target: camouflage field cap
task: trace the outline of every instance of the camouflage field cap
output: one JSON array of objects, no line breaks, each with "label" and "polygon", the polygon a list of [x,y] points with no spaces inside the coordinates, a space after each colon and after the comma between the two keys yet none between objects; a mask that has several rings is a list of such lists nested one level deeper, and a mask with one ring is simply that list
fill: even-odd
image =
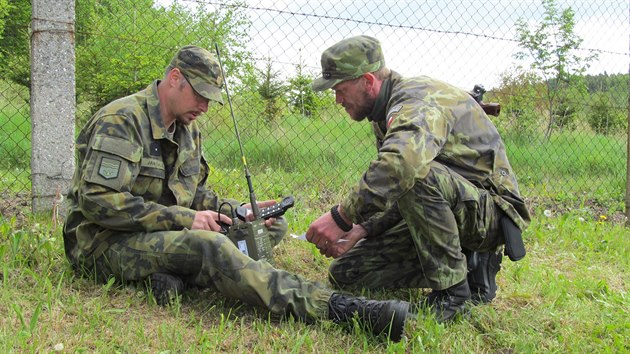
[{"label": "camouflage field cap", "polygon": [[196,46],[189,45],[181,48],[176,54],[170,63],[169,68],[178,68],[186,78],[196,92],[207,99],[223,104],[221,88],[223,83],[223,76],[220,69],[219,62],[215,59],[214,55],[207,50]]},{"label": "camouflage field cap", "polygon": [[376,38],[363,35],[345,39],[335,44],[324,51],[321,57],[322,73],[322,77],[314,80],[311,87],[316,91],[322,91],[331,88],[340,82],[357,78],[366,73],[376,71],[385,66],[385,62],[380,43]]}]

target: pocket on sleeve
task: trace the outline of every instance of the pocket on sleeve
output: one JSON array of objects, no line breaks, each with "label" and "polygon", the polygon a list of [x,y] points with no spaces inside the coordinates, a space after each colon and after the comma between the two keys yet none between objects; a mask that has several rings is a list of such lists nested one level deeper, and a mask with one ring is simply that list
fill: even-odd
[{"label": "pocket on sleeve", "polygon": [[101,136],[95,138],[91,148],[92,152],[88,164],[88,169],[85,178],[86,182],[92,183],[111,188],[119,192],[125,191],[129,191],[137,173],[138,165],[142,155],[142,146],[136,145],[126,140],[112,137],[105,137]]}]

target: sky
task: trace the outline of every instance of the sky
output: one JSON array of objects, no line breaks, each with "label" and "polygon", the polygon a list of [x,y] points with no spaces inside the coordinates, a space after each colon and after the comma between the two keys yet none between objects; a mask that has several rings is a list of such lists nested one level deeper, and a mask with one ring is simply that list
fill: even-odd
[{"label": "sky", "polygon": [[[468,89],[479,83],[488,88],[498,84],[501,74],[512,69],[517,62],[513,55],[520,50],[516,41],[515,23],[521,17],[535,27],[545,15],[540,0],[413,0],[390,0],[368,1],[351,0],[321,1],[291,0],[246,0],[248,9],[244,10],[252,23],[248,47],[263,67],[267,58],[271,58],[274,69],[289,77],[295,75],[298,63],[313,75],[320,72],[320,57],[323,50],[346,37],[363,34],[374,36],[381,41],[387,65],[405,76],[429,75]],[[630,34],[628,0],[555,0],[559,9],[572,8],[575,13],[575,32],[583,41],[581,48],[600,51],[598,60],[592,63],[587,73],[628,73]],[[210,8],[222,1],[203,1]],[[180,2],[199,5],[201,0]],[[593,51],[580,51],[580,55],[585,56]]]}]

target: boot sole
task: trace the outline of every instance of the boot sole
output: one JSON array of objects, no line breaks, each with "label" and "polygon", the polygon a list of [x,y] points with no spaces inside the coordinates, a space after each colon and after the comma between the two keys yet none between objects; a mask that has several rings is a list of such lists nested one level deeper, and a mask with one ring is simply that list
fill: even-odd
[{"label": "boot sole", "polygon": [[409,315],[410,304],[408,302],[400,301],[389,301],[383,308],[383,315],[378,320],[373,328],[373,332],[377,335],[387,331],[388,336],[392,341],[397,342],[401,340],[404,331],[404,327],[406,320]]}]

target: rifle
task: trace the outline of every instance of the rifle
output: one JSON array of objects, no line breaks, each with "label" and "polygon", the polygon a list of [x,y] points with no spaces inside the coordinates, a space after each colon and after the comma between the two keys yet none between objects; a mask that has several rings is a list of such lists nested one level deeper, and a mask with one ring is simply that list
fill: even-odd
[{"label": "rifle", "polygon": [[478,84],[474,86],[473,90],[469,93],[482,108],[486,114],[494,116],[499,116],[501,108],[499,103],[489,103],[483,102],[483,95],[487,92],[482,84]]}]

